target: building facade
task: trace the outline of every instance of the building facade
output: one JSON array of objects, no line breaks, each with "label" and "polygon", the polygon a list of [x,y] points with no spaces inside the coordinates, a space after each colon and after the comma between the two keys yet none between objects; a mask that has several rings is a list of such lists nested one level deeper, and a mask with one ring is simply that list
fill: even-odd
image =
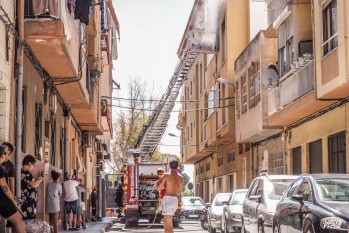
[{"label": "building facade", "polygon": [[[251,159],[250,142],[237,143],[236,136],[235,107],[234,94],[236,90],[234,86],[234,73],[235,61],[249,42],[251,37],[258,33],[256,29],[266,25],[266,21],[250,22],[250,13],[263,14],[264,3],[256,3],[248,1],[226,1],[195,1],[183,38],[178,51],[180,57],[183,51],[199,53],[194,64],[189,71],[181,93],[182,111],[178,117],[178,127],[181,131],[181,151],[183,163],[193,163],[195,167],[195,194],[203,197],[206,202],[211,201],[217,192],[229,192],[238,187],[248,187],[252,177],[252,173],[250,169],[252,161]],[[206,39],[213,30],[216,41],[208,45]],[[199,31],[200,36],[193,38],[187,35],[196,35]],[[212,15],[216,16],[213,21]]]},{"label": "building facade", "polygon": [[[207,50],[199,54],[182,90],[182,111],[179,115],[177,127],[181,130],[182,158],[184,162],[193,163],[195,167],[196,194],[201,196],[207,201],[211,201],[214,193],[230,191],[234,188],[248,187],[250,181],[261,172],[267,172],[271,174],[292,174],[329,172],[340,173],[348,173],[347,134],[348,77],[349,72],[348,49],[349,44],[348,33],[349,23],[347,15],[349,4],[346,0],[300,1],[285,0],[279,1],[266,1],[262,3],[267,9],[260,19],[265,18],[267,23],[255,25],[257,13],[252,11],[258,9],[252,4],[260,4],[254,1],[234,2],[229,0],[220,5],[217,26],[218,44],[212,55]],[[196,29],[196,21],[205,22],[205,13],[200,13],[200,6],[205,9],[205,1],[196,1],[186,29],[186,33]],[[179,51],[191,42],[183,39]],[[271,69],[275,74],[269,75]]]},{"label": "building facade", "polygon": [[[53,1],[53,5],[43,10],[36,0],[28,1],[15,12],[11,12],[16,8],[6,1],[5,5],[1,4],[10,15],[17,14],[18,18],[24,21],[22,25],[23,37],[18,39],[24,45],[23,62],[23,75],[22,106],[17,105],[17,76],[13,64],[15,60],[15,50],[13,35],[9,32],[10,38],[4,48],[10,47],[11,51],[4,49],[10,57],[0,56],[1,63],[9,61],[7,66],[1,65],[4,79],[0,79],[4,84],[0,92],[3,97],[0,102],[5,124],[1,124],[0,141],[10,141],[16,148],[16,124],[18,120],[15,116],[19,108],[23,111],[21,122],[22,136],[21,151],[22,157],[28,153],[38,158],[33,173],[34,178],[45,174],[45,179],[38,189],[38,205],[37,214],[38,218],[48,220],[45,209],[46,186],[50,179],[51,170],[60,171],[62,180],[68,174],[72,174],[81,179],[86,188],[87,217],[91,218],[89,200],[93,184],[97,187],[99,194],[97,215],[105,216],[105,192],[104,163],[110,159],[110,153],[109,146],[112,135],[110,101],[112,93],[113,78],[112,71],[112,61],[117,59],[117,39],[119,32],[119,24],[111,0],[93,1],[83,1],[83,6],[66,4],[66,1]],[[61,211],[62,228],[64,221],[64,211]],[[81,7],[85,10],[81,14],[76,9]],[[16,159],[13,154],[10,160]],[[0,23],[0,31],[4,25]]]}]

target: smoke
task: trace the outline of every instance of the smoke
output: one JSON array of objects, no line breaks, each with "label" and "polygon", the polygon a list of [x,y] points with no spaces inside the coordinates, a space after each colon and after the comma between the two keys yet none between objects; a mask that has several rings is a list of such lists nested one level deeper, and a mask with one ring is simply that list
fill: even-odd
[{"label": "smoke", "polygon": [[187,45],[189,50],[202,50],[208,52],[213,52],[217,51],[219,40],[218,42],[219,28],[219,15],[221,6],[224,0],[201,0],[201,4],[202,3],[195,14],[194,24],[192,28],[188,33],[188,41]]}]

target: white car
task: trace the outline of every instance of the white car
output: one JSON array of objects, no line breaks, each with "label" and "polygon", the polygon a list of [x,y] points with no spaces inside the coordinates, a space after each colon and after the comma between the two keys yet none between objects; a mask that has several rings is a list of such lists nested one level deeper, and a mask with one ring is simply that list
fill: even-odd
[{"label": "white car", "polygon": [[223,210],[224,204],[228,202],[230,198],[231,194],[232,193],[217,193],[214,199],[213,200],[211,205],[208,210],[208,231],[211,233],[217,232],[216,231],[216,229],[221,229],[221,218]]}]

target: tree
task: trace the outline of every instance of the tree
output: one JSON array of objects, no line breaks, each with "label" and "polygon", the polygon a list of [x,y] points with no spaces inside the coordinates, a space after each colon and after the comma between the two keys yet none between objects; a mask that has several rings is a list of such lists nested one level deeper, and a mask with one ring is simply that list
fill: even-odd
[{"label": "tree", "polygon": [[[133,148],[134,145],[141,130],[147,121],[149,116],[151,112],[152,107],[156,104],[154,101],[144,101],[147,99],[154,100],[152,88],[150,92],[145,82],[141,82],[139,78],[132,78],[131,76],[128,85],[128,93],[127,102],[125,103],[120,100],[118,105],[126,108],[120,108],[115,121],[113,125],[114,129],[114,139],[112,145],[112,150],[114,161],[113,160],[114,168],[115,172],[121,172],[122,167],[125,160],[127,156],[127,151]],[[161,153],[158,151],[156,151],[154,159],[158,158]],[[150,94],[147,96],[148,92]]]}]

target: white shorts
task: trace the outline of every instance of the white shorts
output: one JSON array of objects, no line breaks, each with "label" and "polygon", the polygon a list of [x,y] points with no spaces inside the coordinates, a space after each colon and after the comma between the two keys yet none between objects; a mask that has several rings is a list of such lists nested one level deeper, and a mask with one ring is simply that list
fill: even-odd
[{"label": "white shorts", "polygon": [[162,215],[174,215],[177,209],[178,205],[178,197],[170,196],[165,196],[163,197],[162,206]]}]

